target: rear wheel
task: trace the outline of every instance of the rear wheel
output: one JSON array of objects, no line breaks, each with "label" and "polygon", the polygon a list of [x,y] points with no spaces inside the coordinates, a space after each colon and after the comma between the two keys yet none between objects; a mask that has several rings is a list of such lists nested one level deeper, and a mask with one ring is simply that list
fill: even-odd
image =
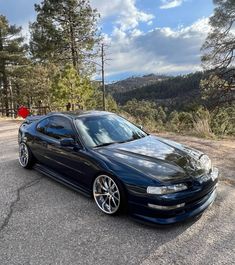
[{"label": "rear wheel", "polygon": [[110,176],[104,175],[99,175],[95,180],[93,184],[93,196],[97,205],[101,211],[107,214],[112,215],[119,213],[122,208],[124,201],[124,192],[121,186],[118,182],[117,180]]},{"label": "rear wheel", "polygon": [[34,163],[34,159],[31,151],[26,144],[22,142],[22,143],[19,144],[19,162],[22,167],[27,168],[31,168]]}]

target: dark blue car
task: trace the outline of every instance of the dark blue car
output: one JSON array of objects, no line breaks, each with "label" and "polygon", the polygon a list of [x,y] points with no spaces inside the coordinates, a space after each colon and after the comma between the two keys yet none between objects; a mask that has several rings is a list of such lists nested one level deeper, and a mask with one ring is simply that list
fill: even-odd
[{"label": "dark blue car", "polygon": [[50,177],[94,198],[95,202],[101,211],[109,215],[113,215],[125,210],[133,217],[141,221],[156,224],[170,224],[182,221],[188,218],[200,215],[214,200],[216,196],[216,186],[218,178],[218,170],[213,167],[208,156],[198,151],[172,141],[148,134],[125,119],[113,113],[96,111],[75,113],[53,113],[43,116],[30,116],[19,128],[19,161],[21,166],[25,168],[34,168]]}]

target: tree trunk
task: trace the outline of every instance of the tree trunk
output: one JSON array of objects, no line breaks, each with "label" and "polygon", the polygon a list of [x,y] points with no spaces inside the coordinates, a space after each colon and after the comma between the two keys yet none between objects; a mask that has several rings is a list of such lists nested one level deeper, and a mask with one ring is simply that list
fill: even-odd
[{"label": "tree trunk", "polygon": [[4,68],[2,72],[3,88],[3,99],[5,110],[6,116],[9,117],[9,108],[8,93],[8,82],[5,69],[5,65],[3,68]]},{"label": "tree trunk", "polygon": [[[3,90],[3,103],[5,108],[6,114],[6,116],[9,116],[9,110],[8,93],[8,82],[6,73],[6,69],[5,60],[3,59],[1,59],[0,66],[0,72],[2,76]],[[3,44],[1,28],[0,30],[0,52],[3,52]]]},{"label": "tree trunk", "polygon": [[77,67],[77,63],[76,48],[76,44],[74,34],[73,22],[70,13],[69,16],[69,23],[70,39],[71,54],[73,66],[76,70],[78,70]]}]

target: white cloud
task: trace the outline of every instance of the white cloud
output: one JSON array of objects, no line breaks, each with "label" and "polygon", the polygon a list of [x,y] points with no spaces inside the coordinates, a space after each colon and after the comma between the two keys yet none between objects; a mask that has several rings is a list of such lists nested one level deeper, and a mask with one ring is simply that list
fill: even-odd
[{"label": "white cloud", "polygon": [[111,76],[127,72],[144,73],[156,73],[175,74],[200,70],[200,49],[210,28],[208,24],[208,18],[202,18],[191,25],[187,27],[182,27],[176,30],[169,28],[157,28],[145,33],[135,29],[127,33],[121,29],[116,27],[112,36],[111,46],[109,51],[111,60],[107,66],[107,75]]},{"label": "white cloud", "polygon": [[119,28],[118,27],[114,27],[114,29],[111,36],[112,36],[112,42],[121,43],[123,45],[125,43],[129,42],[129,38],[127,36],[126,32],[125,32]]},{"label": "white cloud", "polygon": [[136,7],[136,0],[101,0],[103,1],[97,0],[91,0],[91,5],[96,8],[101,15],[102,18],[111,17],[111,16],[115,16],[117,17],[115,23],[119,27],[123,30],[127,30],[132,29],[138,26],[140,22],[145,22],[147,23],[154,18],[154,15],[146,13],[140,10]]},{"label": "white cloud", "polygon": [[145,32],[143,32],[138,29],[135,29],[131,31],[131,36],[133,37],[137,37],[145,34],[143,33]]},{"label": "white cloud", "polygon": [[184,0],[161,0],[162,4],[160,7],[162,9],[167,9],[174,8],[181,5],[182,4]]},{"label": "white cloud", "polygon": [[109,16],[116,15],[121,7],[121,0],[115,0],[111,1],[107,0],[90,0],[91,6],[95,8],[97,8],[98,12],[100,13],[102,18],[105,18]]}]

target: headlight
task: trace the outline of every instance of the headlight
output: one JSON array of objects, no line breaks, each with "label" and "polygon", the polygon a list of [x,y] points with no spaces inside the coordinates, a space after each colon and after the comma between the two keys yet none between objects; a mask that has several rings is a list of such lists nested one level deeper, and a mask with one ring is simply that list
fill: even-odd
[{"label": "headlight", "polygon": [[150,194],[162,195],[165,194],[173,193],[185,190],[187,189],[187,186],[184,184],[177,184],[175,185],[164,186],[158,187],[153,187],[151,186],[147,187],[147,193]]},{"label": "headlight", "polygon": [[212,167],[212,164],[210,158],[206,155],[202,155],[202,157],[200,159],[201,166],[204,170],[205,168],[206,173],[209,173]]}]

